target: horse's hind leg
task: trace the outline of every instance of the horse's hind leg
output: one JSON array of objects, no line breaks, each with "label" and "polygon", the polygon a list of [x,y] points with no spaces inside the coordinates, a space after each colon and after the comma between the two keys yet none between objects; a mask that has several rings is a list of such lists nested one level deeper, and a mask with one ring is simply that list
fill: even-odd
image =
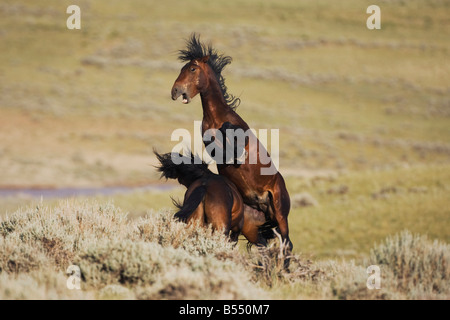
[{"label": "horse's hind leg", "polygon": [[273,211],[274,217],[278,224],[281,236],[283,241],[285,241],[289,251],[292,251],[293,245],[289,237],[288,215],[290,210],[290,199],[283,180],[279,180],[274,189],[272,194],[270,192],[271,202],[271,208]]},{"label": "horse's hind leg", "polygon": [[293,245],[290,239],[289,234],[289,229],[287,216],[285,206],[284,208],[282,204],[280,204],[280,200],[274,197],[273,210],[274,210],[275,218],[278,224],[281,236],[283,241],[285,241],[289,251],[292,251],[293,247]]},{"label": "horse's hind leg", "polygon": [[205,219],[207,224],[211,224],[214,230],[222,230],[226,236],[229,236],[231,227],[231,208],[225,203],[220,199],[216,197],[207,197],[205,203]]},{"label": "horse's hind leg", "polygon": [[293,249],[293,245],[289,237],[289,232],[288,221],[287,217],[289,212],[290,206],[290,202],[288,201],[286,202],[280,194],[274,194],[272,201],[272,209],[274,212],[275,218],[278,224],[279,229],[282,243],[280,243],[280,247],[286,245],[286,249],[284,251],[285,256],[283,264],[284,264],[284,269],[288,271],[289,270],[290,260],[289,256]]}]

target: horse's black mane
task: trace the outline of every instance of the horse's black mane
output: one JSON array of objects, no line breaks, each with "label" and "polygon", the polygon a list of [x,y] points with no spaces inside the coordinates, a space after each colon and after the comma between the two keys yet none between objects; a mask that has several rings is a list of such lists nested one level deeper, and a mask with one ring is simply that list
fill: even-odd
[{"label": "horse's black mane", "polygon": [[216,49],[213,48],[211,44],[206,45],[200,42],[200,36],[194,33],[193,33],[187,41],[187,46],[186,50],[180,50],[178,58],[183,62],[192,61],[190,60],[199,59],[206,56],[209,56],[208,63],[212,69],[215,74],[226,102],[234,111],[238,107],[240,103],[240,99],[227,92],[227,88],[225,84],[225,79],[221,73],[225,66],[231,63],[232,59],[230,56],[224,56],[223,54],[219,54]]},{"label": "horse's black mane", "polygon": [[[205,175],[214,174],[208,169],[208,165],[203,161],[197,164],[195,162],[197,156],[194,156],[191,152],[191,155],[187,157],[180,154],[176,154],[184,160],[181,164],[175,164],[172,159],[172,153],[158,154],[155,149],[154,152],[161,165],[157,167],[157,171],[161,172],[161,177],[165,177],[167,179],[177,179],[179,183],[184,185],[188,187],[195,181],[205,176]],[[197,158],[197,162],[199,161]]]}]

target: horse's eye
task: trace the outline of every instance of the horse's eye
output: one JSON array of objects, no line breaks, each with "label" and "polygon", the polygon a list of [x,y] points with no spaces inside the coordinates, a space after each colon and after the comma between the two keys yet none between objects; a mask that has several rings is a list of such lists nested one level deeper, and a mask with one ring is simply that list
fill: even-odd
[{"label": "horse's eye", "polygon": [[193,67],[189,70],[192,72],[193,72],[197,69]]}]

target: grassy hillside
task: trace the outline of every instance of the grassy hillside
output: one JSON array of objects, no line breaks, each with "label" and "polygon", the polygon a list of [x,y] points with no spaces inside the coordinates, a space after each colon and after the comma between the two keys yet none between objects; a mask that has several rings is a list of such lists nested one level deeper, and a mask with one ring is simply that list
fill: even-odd
[{"label": "grassy hillside", "polygon": [[[68,30],[66,8],[72,1],[39,1],[3,0],[0,8],[0,188],[137,186],[162,182],[152,166],[156,163],[151,148],[168,153],[176,143],[169,140],[173,130],[186,127],[193,135],[193,122],[202,118],[200,98],[187,105],[170,100],[170,89],[182,66],[176,59],[176,52],[184,47],[184,40],[193,32],[200,33],[203,40],[212,42],[219,51],[233,57],[233,63],[224,70],[228,90],[242,99],[238,112],[254,129],[280,129],[280,170],[286,180],[293,204],[289,220],[295,252],[317,261],[319,270],[328,263],[361,270],[361,260],[368,259],[374,245],[406,229],[446,243],[450,242],[450,216],[448,195],[450,190],[450,121],[449,2],[444,0],[378,1],[382,13],[381,30],[368,30],[366,9],[373,2],[352,0],[340,1],[192,1],[78,1],[81,11],[81,30]],[[101,204],[111,200],[134,221],[149,213],[173,210],[170,196],[183,197],[183,188],[174,186],[170,191],[138,192],[108,196],[91,195]],[[56,199],[36,199],[21,195],[0,198],[0,218],[25,206],[45,206],[50,215],[62,209]],[[39,288],[63,280],[62,274],[43,279],[38,270],[22,272],[0,274],[2,283],[27,285],[30,280]],[[324,297],[316,287],[299,283],[263,291],[275,297]],[[88,291],[76,297],[100,297],[100,286],[92,285]],[[343,298],[345,294],[335,288],[324,295]],[[139,299],[134,283],[125,285]],[[76,200],[68,212],[76,212],[75,206],[84,202]],[[144,246],[137,239],[136,250]],[[65,297],[58,290],[54,297]]]},{"label": "grassy hillside", "polygon": [[166,150],[171,146],[170,135],[175,128],[193,129],[193,121],[202,119],[199,98],[187,106],[170,101],[169,91],[182,65],[176,59],[176,51],[184,47],[184,40],[194,31],[201,33],[204,41],[212,41],[218,50],[232,56],[235,60],[225,71],[229,91],[241,97],[242,103],[239,112],[253,128],[280,128],[281,170],[355,170],[380,169],[427,163],[449,163],[449,82],[447,1],[428,1],[424,6],[418,1],[380,3],[383,16],[382,29],[373,31],[366,29],[366,5],[360,1],[329,2],[325,1],[278,1],[261,4],[256,1],[183,2],[184,10],[172,10],[178,6],[172,0],[159,3],[111,1],[81,1],[82,30],[67,30],[66,2],[44,1],[38,2],[4,1],[0,7],[2,51],[0,55],[0,110],[1,168],[5,169],[0,182],[1,186],[35,186],[139,184],[154,180],[156,176],[148,165],[154,161],[150,151],[153,146]]}]

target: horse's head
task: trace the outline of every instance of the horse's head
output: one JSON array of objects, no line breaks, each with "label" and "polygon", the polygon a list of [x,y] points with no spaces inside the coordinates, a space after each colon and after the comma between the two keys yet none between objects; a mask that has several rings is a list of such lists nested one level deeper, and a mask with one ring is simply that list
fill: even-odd
[{"label": "horse's head", "polygon": [[177,100],[182,95],[182,102],[186,104],[190,102],[196,95],[204,90],[209,85],[208,70],[208,63],[209,55],[201,58],[192,60],[185,65],[182,69],[172,88],[171,93],[173,100]]}]

